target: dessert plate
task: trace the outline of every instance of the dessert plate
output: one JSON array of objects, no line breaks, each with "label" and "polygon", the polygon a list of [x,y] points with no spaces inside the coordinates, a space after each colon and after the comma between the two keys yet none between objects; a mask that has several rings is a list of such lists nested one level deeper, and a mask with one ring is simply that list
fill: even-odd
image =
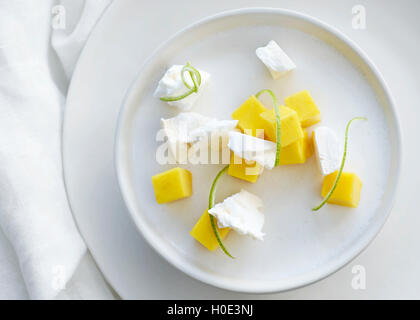
[{"label": "dessert plate", "polygon": [[[192,277],[212,285],[229,290],[252,293],[278,292],[302,286],[320,279],[339,269],[361,252],[376,235],[390,212],[398,180],[400,159],[400,133],[391,96],[381,76],[367,56],[352,42],[333,28],[311,17],[290,11],[278,9],[243,9],[223,13],[202,20],[186,28],[161,45],[145,63],[126,96],[120,115],[116,140],[116,164],[121,191],[132,218],[139,231],[156,251],[172,264]],[[317,170],[313,156],[303,165],[287,166],[271,171],[265,171],[256,184],[249,184],[225,175],[216,196],[219,201],[243,188],[260,196],[264,203],[266,237],[262,243],[231,232],[225,244],[237,259],[229,259],[221,251],[209,252],[194,241],[189,232],[206,208],[210,186],[221,165],[183,165],[192,172],[194,193],[190,198],[164,205],[156,204],[150,177],[171,167],[158,165],[155,152],[162,142],[155,139],[160,126],[160,118],[175,116],[178,112],[152,95],[157,83],[167,68],[174,64],[183,64],[187,62],[212,74],[211,81],[193,111],[221,119],[230,119],[231,113],[251,95],[265,88],[272,89],[282,102],[286,96],[305,89],[310,91],[322,114],[322,124],[333,128],[343,140],[346,122],[357,115],[369,118],[366,123],[355,123],[351,129],[345,170],[356,172],[363,182],[361,201],[357,209],[328,205],[315,214],[310,209],[319,203],[322,179]],[[266,44],[270,40],[275,40],[297,64],[297,70],[275,82],[255,55],[255,49]]]}]

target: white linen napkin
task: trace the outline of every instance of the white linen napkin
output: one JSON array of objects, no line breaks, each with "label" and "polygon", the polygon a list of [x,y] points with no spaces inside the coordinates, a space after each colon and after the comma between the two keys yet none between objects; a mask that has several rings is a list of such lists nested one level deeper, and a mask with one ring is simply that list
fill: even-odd
[{"label": "white linen napkin", "polygon": [[[33,299],[53,299],[71,277],[86,249],[73,220],[67,201],[62,177],[61,154],[61,129],[63,110],[68,82],[60,80],[54,65],[58,63],[57,56],[61,61],[66,76],[70,77],[81,50],[90,32],[110,0],[75,0],[58,2],[51,0],[0,0],[0,225],[15,252],[29,297]],[[51,28],[51,23],[56,5],[60,5],[66,22],[64,27]],[[7,290],[7,284],[0,282],[1,290]],[[55,57],[50,41],[57,53]],[[6,263],[5,259],[0,258],[0,263]],[[16,275],[9,275],[11,279]]]}]

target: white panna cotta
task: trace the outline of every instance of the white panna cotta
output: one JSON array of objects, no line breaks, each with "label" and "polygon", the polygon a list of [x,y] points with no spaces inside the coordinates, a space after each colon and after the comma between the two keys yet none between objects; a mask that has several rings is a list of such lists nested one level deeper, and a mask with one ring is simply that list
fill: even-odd
[{"label": "white panna cotta", "polygon": [[227,198],[221,203],[217,204],[212,208],[207,211],[217,219],[219,228],[231,227],[230,228],[243,235],[251,235],[254,239],[263,240],[264,234],[262,230],[264,223],[264,216],[262,212],[262,200],[257,196],[242,189],[241,191]]},{"label": "white panna cotta", "polygon": [[[237,120],[220,120],[204,116],[198,113],[192,112],[183,112],[175,117],[167,119],[161,119],[161,125],[168,140],[169,149],[175,159],[178,163],[182,163],[185,159],[186,153],[182,154],[183,150],[187,151],[189,146],[199,141],[204,137],[208,137],[214,134],[216,137],[227,136],[230,131],[234,130],[238,122]],[[222,140],[227,140],[227,138]]]},{"label": "white panna cotta", "polygon": [[263,62],[270,72],[273,79],[277,79],[284,75],[290,71],[296,68],[295,64],[279,46],[275,41],[271,40],[265,47],[261,47],[256,49],[256,54],[259,59]]},{"label": "white panna cotta", "polygon": [[237,132],[233,131],[229,133],[229,141],[228,146],[232,151],[237,156],[246,160],[251,161],[255,161],[261,165],[268,169],[272,169],[274,167],[276,152],[276,144],[272,142],[249,135],[244,134]]},{"label": "white panna cotta", "polygon": [[313,130],[313,134],[314,146],[317,159],[318,166],[320,171],[322,175],[327,175],[332,173],[339,169],[341,162],[341,156],[340,143],[337,136],[333,130],[327,127],[319,127]]},{"label": "white panna cotta", "polygon": [[[189,90],[182,81],[181,72],[184,66],[182,65],[174,65],[168,69],[162,78],[159,82],[157,87],[153,95],[158,98],[167,97],[174,97],[179,96],[189,91]],[[202,93],[210,77],[210,74],[204,71],[197,69],[201,76],[201,84],[199,87],[197,92],[191,94],[187,97],[183,99],[176,101],[168,101],[167,103],[172,106],[176,107],[183,111],[189,111],[193,106],[199,97]],[[192,88],[193,82],[188,72],[186,72],[184,76],[186,81]]]}]

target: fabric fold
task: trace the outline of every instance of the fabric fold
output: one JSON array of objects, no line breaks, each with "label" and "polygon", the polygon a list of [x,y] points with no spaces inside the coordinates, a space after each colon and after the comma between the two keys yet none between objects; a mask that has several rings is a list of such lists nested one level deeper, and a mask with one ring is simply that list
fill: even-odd
[{"label": "fabric fold", "polygon": [[[59,4],[54,1],[41,1],[21,0],[19,1],[0,1],[0,211],[0,225],[16,254],[29,297],[33,299],[52,299],[65,287],[86,251],[85,245],[77,229],[67,201],[62,174],[61,147],[61,129],[63,110],[65,99],[53,78],[50,64],[51,44],[51,36],[59,42],[57,54],[62,60],[64,69],[69,78],[87,37],[97,20],[109,1],[64,1],[60,4],[65,8],[80,7],[80,18],[72,17],[76,30],[66,39],[64,35],[59,39],[54,35],[55,29],[51,27],[52,7]],[[77,13],[77,9],[67,11]]]}]

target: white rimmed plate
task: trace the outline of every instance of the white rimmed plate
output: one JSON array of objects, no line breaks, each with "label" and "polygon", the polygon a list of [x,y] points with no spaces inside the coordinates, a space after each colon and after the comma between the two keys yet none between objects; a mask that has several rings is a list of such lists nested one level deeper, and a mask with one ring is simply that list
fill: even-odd
[{"label": "white rimmed plate", "polygon": [[[391,207],[399,172],[400,152],[400,136],[392,100],[384,82],[369,59],[351,42],[332,28],[307,16],[280,9],[246,9],[220,14],[203,20],[182,31],[161,46],[147,62],[127,95],[120,118],[116,149],[117,167],[121,190],[134,222],[150,244],[171,263],[194,278],[219,287],[237,291],[261,293],[280,291],[305,285],[328,275],[355,257],[373,238],[385,221]],[[223,184],[218,191],[219,200],[243,188],[262,196],[265,206],[266,223],[264,230],[267,234],[264,242],[257,242],[232,233],[226,241],[226,245],[237,258],[233,261],[219,251],[214,253],[207,252],[189,236],[189,231],[205,209],[210,185],[220,165],[184,166],[193,172],[194,194],[191,198],[166,205],[156,205],[151,184],[151,176],[172,166],[160,166],[154,158],[159,143],[155,139],[160,117],[168,117],[177,114],[173,109],[152,96],[155,86],[167,67],[187,61],[212,74],[211,82],[194,110],[209,116],[229,119],[232,111],[250,95],[263,88],[273,89],[282,101],[285,97],[300,90],[309,89],[323,114],[322,124],[331,127],[343,138],[345,123],[354,116],[365,116],[369,118],[368,123],[356,123],[351,129],[349,150],[346,170],[356,172],[364,182],[361,202],[357,210],[329,205],[315,215],[309,209],[320,201],[319,191],[322,179],[317,172],[313,157],[305,165],[291,166],[264,173],[255,186],[224,176]],[[265,44],[272,39],[276,40],[297,64],[299,68],[279,81],[273,81],[261,63],[255,56],[255,48]]]}]

